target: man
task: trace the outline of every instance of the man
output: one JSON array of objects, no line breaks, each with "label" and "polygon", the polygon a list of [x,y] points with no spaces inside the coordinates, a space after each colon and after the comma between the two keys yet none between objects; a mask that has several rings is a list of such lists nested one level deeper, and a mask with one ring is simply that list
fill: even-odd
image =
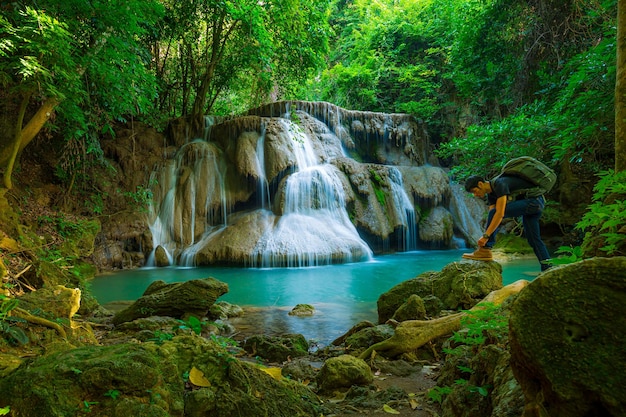
[{"label": "man", "polygon": [[466,190],[479,198],[487,197],[489,208],[486,231],[478,241],[479,248],[471,254],[464,254],[462,258],[485,261],[493,260],[491,249],[495,243],[496,234],[503,218],[522,217],[525,236],[541,265],[541,272],[552,266],[547,262],[550,258],[547,248],[541,239],[539,222],[545,203],[544,196],[532,197],[527,197],[522,190],[527,190],[536,186],[531,183],[519,177],[501,175],[490,182],[479,176],[470,176],[465,183]]}]

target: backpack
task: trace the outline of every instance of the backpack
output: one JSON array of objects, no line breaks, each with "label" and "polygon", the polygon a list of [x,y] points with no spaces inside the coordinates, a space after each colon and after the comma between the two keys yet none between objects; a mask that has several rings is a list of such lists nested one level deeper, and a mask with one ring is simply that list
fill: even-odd
[{"label": "backpack", "polygon": [[547,193],[552,189],[556,182],[557,176],[553,170],[541,162],[534,158],[527,156],[523,156],[512,159],[505,164],[500,173],[494,180],[502,176],[513,176],[521,178],[535,185],[536,186],[528,189],[515,191],[514,194],[525,194],[526,198],[538,197]]}]

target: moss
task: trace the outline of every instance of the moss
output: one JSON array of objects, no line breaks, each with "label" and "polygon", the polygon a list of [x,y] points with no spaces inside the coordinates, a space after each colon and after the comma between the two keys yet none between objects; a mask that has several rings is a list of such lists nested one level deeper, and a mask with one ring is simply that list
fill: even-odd
[{"label": "moss", "polygon": [[502,252],[506,253],[529,254],[533,254],[533,250],[528,243],[525,238],[523,238],[514,234],[499,234],[497,237],[497,242],[493,249],[497,249]]},{"label": "moss", "polygon": [[101,226],[99,221],[95,220],[76,221],[75,222],[59,221],[58,224],[59,231],[65,239],[60,248],[61,255],[71,258],[80,258],[89,256],[93,253],[95,240],[96,235],[100,232]]}]

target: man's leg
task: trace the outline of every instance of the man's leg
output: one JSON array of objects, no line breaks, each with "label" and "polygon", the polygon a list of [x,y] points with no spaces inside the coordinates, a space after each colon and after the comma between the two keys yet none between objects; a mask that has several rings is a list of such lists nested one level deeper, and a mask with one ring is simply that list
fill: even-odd
[{"label": "man's leg", "polygon": [[526,238],[530,246],[532,247],[535,254],[541,265],[541,270],[544,271],[551,266],[547,263],[544,262],[550,258],[549,253],[540,235],[540,231],[539,220],[541,216],[541,212],[534,214],[528,214],[523,216],[523,225]]},{"label": "man's leg", "polygon": [[541,238],[539,221],[541,217],[545,202],[543,197],[538,198],[524,199],[507,204],[507,209],[505,212],[505,217],[522,217],[524,232],[526,238],[529,244],[532,248],[541,265],[542,272],[551,266],[543,261],[550,259],[549,253]]}]

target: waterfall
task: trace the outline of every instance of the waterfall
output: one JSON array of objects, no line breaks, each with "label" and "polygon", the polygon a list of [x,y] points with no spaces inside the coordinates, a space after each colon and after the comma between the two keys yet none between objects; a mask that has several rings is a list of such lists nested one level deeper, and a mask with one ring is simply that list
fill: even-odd
[{"label": "waterfall", "polygon": [[345,197],[342,184],[337,172],[337,168],[329,164],[319,164],[307,135],[294,125],[290,125],[288,130],[292,135],[293,151],[297,161],[296,171],[287,178],[284,188],[284,204],[283,213],[275,227],[270,229],[260,240],[251,258],[253,266],[270,267],[280,266],[295,267],[325,265],[337,262],[347,262],[372,258],[371,249],[360,237],[356,229],[350,220],[345,207]]},{"label": "waterfall", "polygon": [[169,264],[178,264],[192,267],[195,253],[212,234],[227,225],[227,210],[225,186],[219,160],[219,151],[214,145],[197,139],[181,147],[173,160],[169,161],[152,183],[156,185],[153,190],[154,197],[149,208],[148,226],[152,234],[154,248],[148,257],[147,266],[156,265],[155,252],[160,247],[165,250]]},{"label": "waterfall", "polygon": [[265,167],[265,129],[266,131],[265,123],[261,123],[261,133],[256,144],[256,157],[257,169],[259,173],[259,178],[257,184],[257,204],[263,209],[268,209],[271,204],[271,200],[269,186],[266,176]]},{"label": "waterfall", "polygon": [[[206,117],[205,130],[197,139],[185,144],[153,176],[151,181],[153,197],[148,216],[154,249],[147,256],[147,265],[186,265],[236,264],[258,267],[303,267],[368,260],[373,256],[372,247],[382,251],[411,251],[423,244],[449,242],[453,227],[469,241],[476,230],[466,230],[478,216],[470,216],[466,201],[454,199],[459,195],[451,191],[448,175],[443,168],[427,165],[428,138],[420,122],[410,115],[351,111],[327,103],[281,102],[266,105],[238,117]],[[439,213],[431,222],[422,222],[417,234],[417,209],[422,213]],[[436,222],[447,209],[453,211],[454,221]],[[173,139],[178,144],[183,136],[182,129]],[[165,141],[164,149],[172,145]]]},{"label": "waterfall", "polygon": [[[466,192],[461,185],[455,183],[451,185],[452,193],[452,197],[450,203],[450,211],[454,220],[455,228],[461,235],[466,244],[473,246],[483,233],[483,228],[478,220],[484,218],[485,209],[484,204],[473,198],[465,198]],[[473,215],[470,208],[473,204],[475,213]]]},{"label": "waterfall", "polygon": [[390,167],[389,172],[390,185],[394,202],[393,207],[395,208],[396,214],[402,225],[402,231],[400,244],[398,246],[406,251],[417,249],[417,230],[415,210],[413,205],[403,186],[403,181],[401,172],[395,167]]}]

